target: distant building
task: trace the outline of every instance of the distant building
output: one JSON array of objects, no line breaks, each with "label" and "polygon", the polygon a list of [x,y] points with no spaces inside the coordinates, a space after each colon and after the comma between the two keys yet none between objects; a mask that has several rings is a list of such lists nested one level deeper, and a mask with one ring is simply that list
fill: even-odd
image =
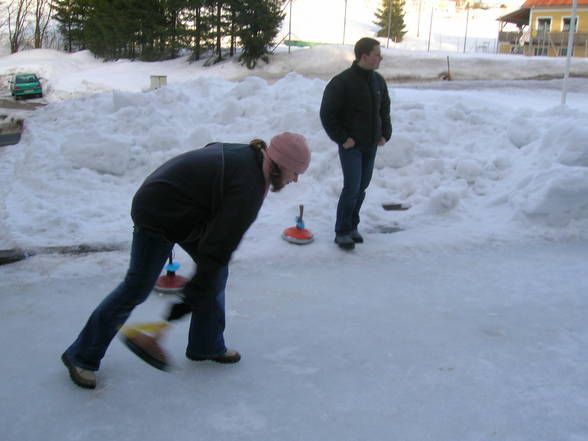
[{"label": "distant building", "polygon": [[[501,24],[499,35],[498,53],[513,53],[534,56],[567,56],[568,36],[571,27],[572,5],[572,0],[527,0],[518,10],[498,18]],[[577,15],[574,39],[573,56],[580,57],[588,57],[588,0],[577,0]],[[505,27],[509,24],[515,24],[519,31],[509,32],[504,32]]]}]

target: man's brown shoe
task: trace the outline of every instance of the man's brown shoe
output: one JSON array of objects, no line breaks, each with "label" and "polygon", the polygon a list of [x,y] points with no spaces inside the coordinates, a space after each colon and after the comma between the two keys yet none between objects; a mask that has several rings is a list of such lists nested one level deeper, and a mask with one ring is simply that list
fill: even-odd
[{"label": "man's brown shoe", "polygon": [[231,364],[236,363],[240,361],[241,357],[240,353],[235,350],[228,349],[225,353],[220,355],[202,356],[193,356],[188,353],[185,354],[187,358],[193,361],[204,361],[208,360],[213,361],[219,363],[227,364]]},{"label": "man's brown shoe", "polygon": [[66,353],[62,353],[61,359],[64,364],[67,368],[69,372],[71,378],[74,383],[82,388],[93,389],[96,387],[96,375],[94,371],[86,369],[81,368],[74,365],[69,359]]}]

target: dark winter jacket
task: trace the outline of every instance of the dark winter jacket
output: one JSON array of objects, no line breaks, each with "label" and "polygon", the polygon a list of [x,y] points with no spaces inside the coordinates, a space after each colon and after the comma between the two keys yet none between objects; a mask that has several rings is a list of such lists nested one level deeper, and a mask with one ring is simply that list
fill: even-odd
[{"label": "dark winter jacket", "polygon": [[227,265],[233,252],[239,244],[243,236],[255,219],[262,204],[266,191],[266,185],[262,170],[263,154],[247,145],[215,143],[203,148],[182,154],[164,163],[147,178],[134,196],[131,213],[135,225],[159,232],[172,242],[198,242],[198,273],[216,271],[221,267]]},{"label": "dark winter jacket", "polygon": [[340,146],[350,137],[354,140],[357,146],[361,148],[371,148],[376,146],[382,136],[387,141],[391,138],[392,130],[390,115],[390,100],[386,83],[381,75],[374,71],[363,69],[354,61],[351,67],[334,77],[327,85],[324,92],[320,110],[320,118],[327,135]]}]

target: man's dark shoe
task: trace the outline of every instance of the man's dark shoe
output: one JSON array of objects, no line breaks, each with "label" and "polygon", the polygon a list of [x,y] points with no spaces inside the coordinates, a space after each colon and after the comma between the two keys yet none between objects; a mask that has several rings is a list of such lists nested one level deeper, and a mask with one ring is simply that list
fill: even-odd
[{"label": "man's dark shoe", "polygon": [[81,368],[74,365],[69,359],[66,353],[62,353],[61,359],[64,364],[67,368],[69,372],[71,378],[74,383],[82,388],[93,389],[96,387],[96,375],[94,371]]},{"label": "man's dark shoe", "polygon": [[351,250],[355,248],[355,243],[349,234],[337,234],[334,241],[340,248],[347,250]]},{"label": "man's dark shoe", "polygon": [[231,364],[236,363],[240,361],[241,357],[240,353],[235,350],[227,349],[226,353],[219,355],[214,355],[194,356],[188,353],[185,354],[187,358],[193,361],[204,361],[208,360],[224,364]]},{"label": "man's dark shoe", "polygon": [[362,236],[358,231],[359,230],[355,229],[351,231],[350,236],[354,243],[363,243],[364,241],[363,237]]}]

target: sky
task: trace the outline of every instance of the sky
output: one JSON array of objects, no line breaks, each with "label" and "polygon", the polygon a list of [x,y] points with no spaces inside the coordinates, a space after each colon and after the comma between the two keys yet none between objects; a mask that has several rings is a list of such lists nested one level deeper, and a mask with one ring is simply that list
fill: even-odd
[{"label": "sky", "polygon": [[[564,59],[383,49],[382,72],[392,97],[393,138],[378,151],[374,175],[363,209],[360,229],[367,241],[348,254],[333,245],[335,210],[342,179],[335,146],[323,132],[318,116],[322,93],[329,78],[352,63],[352,46],[332,45],[288,52],[283,47],[270,63],[250,72],[231,59],[210,68],[182,59],[158,63],[98,60],[86,52],[67,54],[44,49],[0,57],[0,78],[22,71],[36,71],[44,80],[46,106],[32,112],[5,110],[26,118],[21,143],[0,149],[0,249],[41,250],[40,254],[0,268],[0,345],[5,355],[0,362],[0,425],[10,440],[288,440],[546,440],[584,441],[588,437],[585,365],[588,361],[586,242],[588,231],[588,79],[571,77],[565,106],[561,105],[562,80],[533,80],[538,72],[553,79],[563,74]],[[145,365],[114,341],[99,373],[96,391],[81,390],[71,383],[59,359],[93,308],[124,275],[131,232],[130,200],[143,179],[164,160],[212,141],[247,142],[254,137],[266,139],[287,130],[304,134],[313,153],[309,171],[281,192],[269,194],[258,217],[233,257],[228,290],[227,341],[245,355],[237,366],[195,365],[182,358],[187,322],[175,325],[164,342],[173,360],[174,372],[168,375]],[[281,240],[281,232],[292,225],[302,203],[306,226],[316,236],[312,245],[296,246]],[[79,255],[43,254],[43,247],[80,245],[121,246],[123,251]],[[154,294],[132,314],[131,322],[159,319],[170,298]],[[149,91],[150,75],[167,75],[168,86]],[[175,250],[182,275],[194,270],[186,256]],[[438,81],[450,56],[454,81]],[[586,60],[572,60],[572,71],[586,75]],[[406,211],[384,211],[383,203],[405,203]]]}]

